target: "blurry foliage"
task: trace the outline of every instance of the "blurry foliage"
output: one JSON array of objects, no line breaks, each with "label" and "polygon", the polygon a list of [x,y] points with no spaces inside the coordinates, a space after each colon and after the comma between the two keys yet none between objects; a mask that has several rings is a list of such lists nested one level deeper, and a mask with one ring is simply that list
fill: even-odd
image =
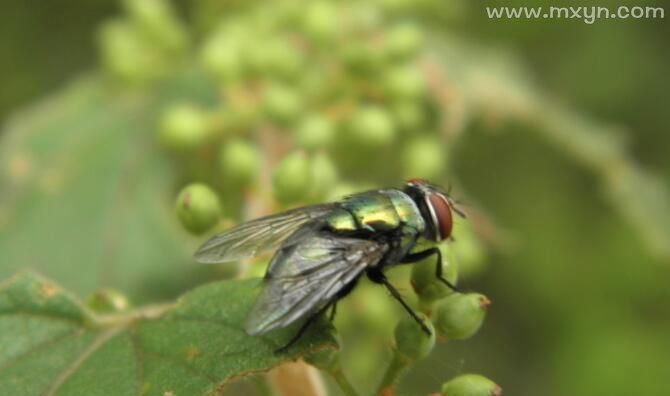
[{"label": "blurry foliage", "polygon": [[[349,2],[343,18],[332,2],[281,2],[283,7],[259,7],[257,2],[200,0],[179,3],[191,24],[161,1],[123,1],[125,14],[105,21],[97,35],[105,71],[82,76],[63,91],[17,114],[6,123],[0,143],[0,278],[26,267],[36,268],[82,296],[108,286],[122,290],[137,304],[172,298],[209,278],[232,276],[233,270],[188,266],[196,240],[180,229],[173,206],[180,189],[191,182],[207,182],[220,195],[223,217],[215,229],[287,206],[321,201],[366,188],[398,184],[408,176],[426,176],[439,183],[456,182],[456,196],[466,195],[472,228],[457,224],[455,242],[446,248],[466,285],[485,291],[495,304],[475,343],[443,342],[400,383],[400,394],[434,393],[445,379],[468,370],[485,373],[514,395],[662,394],[668,363],[670,311],[667,307],[670,252],[670,200],[666,181],[670,176],[668,157],[670,120],[666,113],[670,61],[667,50],[668,25],[659,21],[599,22],[593,26],[574,21],[490,21],[481,5],[468,2],[385,0]],[[381,359],[391,360],[392,325],[403,313],[380,291],[365,282],[339,306],[336,324],[346,342],[341,358],[347,376],[367,390],[378,386]],[[91,18],[80,18],[60,35],[31,30],[31,46],[49,37],[41,52],[10,47],[18,41],[4,39],[13,63],[3,63],[7,83],[1,105],[25,99],[83,58],[83,66],[92,60],[87,50],[53,54],[64,47],[88,48],[72,31],[91,31]],[[411,300],[410,270],[398,269],[389,274]],[[10,9],[33,22],[39,7],[22,4]],[[246,276],[263,272],[263,262],[247,267]],[[3,29],[32,29],[31,25],[13,23]],[[79,15],[98,15],[97,9],[79,8]]]}]

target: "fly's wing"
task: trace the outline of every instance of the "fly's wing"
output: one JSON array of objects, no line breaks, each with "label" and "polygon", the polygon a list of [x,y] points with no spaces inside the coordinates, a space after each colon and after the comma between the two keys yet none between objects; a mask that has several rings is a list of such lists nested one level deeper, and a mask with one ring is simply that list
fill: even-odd
[{"label": "fly's wing", "polygon": [[339,237],[324,231],[314,231],[312,227],[306,226],[290,238],[273,257],[266,274],[264,288],[249,315],[245,327],[248,334],[253,335],[265,333],[274,329],[286,327],[297,320],[315,313],[326,306],[339,291],[356,279],[365,268],[377,264],[388,249],[387,245],[372,241],[354,238]]},{"label": "fly's wing", "polygon": [[196,261],[203,263],[219,263],[239,260],[255,256],[265,251],[275,248],[301,226],[309,222],[324,216],[334,208],[335,204],[324,204],[294,209],[277,214],[264,217],[240,224],[227,231],[213,237],[201,246],[195,254]]}]

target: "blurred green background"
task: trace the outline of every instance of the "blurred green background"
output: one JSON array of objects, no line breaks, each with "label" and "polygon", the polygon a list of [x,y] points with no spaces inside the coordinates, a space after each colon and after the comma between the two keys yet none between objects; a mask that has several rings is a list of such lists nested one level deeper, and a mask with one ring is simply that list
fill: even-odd
[{"label": "blurred green background", "polygon": [[[482,2],[425,2],[410,7],[430,36],[457,38],[456,52],[436,44],[437,54],[457,63],[454,73],[447,65],[445,75],[465,98],[467,124],[449,149],[449,164],[439,181],[457,180],[456,191],[496,229],[494,233],[479,231],[482,270],[462,278],[462,287],[483,292],[494,302],[483,328],[471,341],[442,343],[429,358],[417,364],[400,386],[400,395],[429,394],[447,378],[462,372],[479,372],[496,381],[511,395],[661,395],[666,393],[670,345],[670,240],[667,185],[670,178],[670,95],[670,26],[666,20],[597,21],[593,25],[574,20],[488,20]],[[191,237],[179,229],[162,229],[164,222],[177,224],[171,209],[178,189],[195,177],[186,175],[177,158],[161,178],[148,171],[155,183],[138,189],[119,201],[143,202],[143,206],[106,232],[97,225],[98,201],[129,190],[81,190],[82,201],[67,204],[22,192],[22,183],[0,185],[0,216],[16,218],[0,229],[0,275],[3,279],[20,268],[34,267],[82,295],[102,286],[116,286],[140,302],[164,299],[220,274],[213,269],[193,269],[188,255],[203,237]],[[5,125],[0,140],[0,161],[8,174],[22,173],[26,150],[34,150],[36,161],[50,156],[49,145],[60,145],[56,126],[50,130],[49,115],[34,116],[28,111],[14,121],[9,116],[100,66],[96,37],[100,23],[124,12],[116,1],[61,0],[54,2],[4,1],[0,21],[0,117]],[[98,121],[112,132],[135,128],[148,135],[151,145],[160,108],[184,98],[208,105],[216,93],[202,91],[203,79],[187,76],[168,87],[153,85],[142,92],[164,92],[173,99],[150,99],[131,93],[107,108],[108,94],[87,93],[63,106],[46,105],[47,111],[67,113],[56,122],[94,129]],[[68,167],[103,170],[105,152],[109,156],[110,172],[76,176],[113,180],[128,169],[114,161],[119,152],[132,157],[131,143],[103,141],[80,146]],[[202,15],[236,15],[244,2],[179,2],[176,9],[187,20],[202,21]],[[477,98],[466,79],[474,66],[491,75],[491,97]],[[31,130],[30,124],[40,124],[52,140],[17,143],[20,128]],[[226,217],[240,218],[240,195],[223,188]],[[126,247],[112,259],[94,248],[96,237]],[[354,185],[399,183],[397,176],[380,175],[354,180]],[[142,170],[131,185],[145,185],[144,172],[155,160],[139,153]],[[87,234],[87,225],[93,229],[79,255],[68,251],[66,244],[78,245],[77,235]],[[520,65],[510,79],[494,65],[501,58],[504,64]],[[68,121],[81,108],[88,108],[97,120]],[[618,1],[607,5],[654,5],[668,9],[666,2]],[[617,161],[597,161],[596,157],[611,146]],[[183,243],[160,252],[145,248],[177,240]],[[533,106],[516,111],[514,94]],[[529,0],[504,2],[510,6],[543,5]],[[134,266],[138,259],[153,262],[145,272]],[[207,34],[204,28],[190,38],[199,43]],[[110,90],[122,90],[123,83],[113,80]],[[108,257],[106,267],[90,263]],[[118,121],[119,114],[128,114],[128,123]],[[345,180],[352,173],[342,167]],[[145,205],[157,213],[146,215]]]}]

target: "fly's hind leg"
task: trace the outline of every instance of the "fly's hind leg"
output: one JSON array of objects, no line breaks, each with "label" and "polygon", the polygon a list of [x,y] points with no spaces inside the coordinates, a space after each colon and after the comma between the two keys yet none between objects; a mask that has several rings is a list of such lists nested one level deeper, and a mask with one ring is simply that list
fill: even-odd
[{"label": "fly's hind leg", "polygon": [[334,319],[336,314],[337,308],[337,301],[333,301],[335,302],[331,303],[331,310],[329,315],[329,319],[332,323]]},{"label": "fly's hind leg", "polygon": [[336,302],[336,300],[332,301],[318,311],[309,317],[307,319],[301,326],[295,334],[286,344],[279,348],[275,350],[275,354],[280,354],[285,352],[299,340],[310,326],[330,307],[333,306],[333,313]]}]

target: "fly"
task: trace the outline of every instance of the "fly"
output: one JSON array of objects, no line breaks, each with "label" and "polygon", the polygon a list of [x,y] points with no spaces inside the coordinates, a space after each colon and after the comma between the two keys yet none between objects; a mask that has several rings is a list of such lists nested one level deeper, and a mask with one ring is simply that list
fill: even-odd
[{"label": "fly", "polygon": [[385,286],[390,293],[419,324],[425,333],[430,334],[429,329],[385,276],[384,270],[399,264],[410,264],[431,256],[436,257],[435,276],[454,291],[456,287],[443,277],[441,253],[437,246],[416,252],[411,251],[420,239],[438,242],[450,237],[453,225],[453,213],[465,217],[447,193],[422,179],[411,179],[400,189],[383,189],[355,194],[336,202],[299,208],[245,222],[212,238],[200,247],[194,256],[200,263],[221,263],[249,258],[270,250],[275,250],[264,277],[264,287],[247,318],[244,328],[249,335],[257,335],[288,326],[302,319],[306,319],[294,336],[278,351],[283,351],[295,343],[305,331],[323,312],[332,307],[352,290],[361,276],[365,275],[373,282]]}]

